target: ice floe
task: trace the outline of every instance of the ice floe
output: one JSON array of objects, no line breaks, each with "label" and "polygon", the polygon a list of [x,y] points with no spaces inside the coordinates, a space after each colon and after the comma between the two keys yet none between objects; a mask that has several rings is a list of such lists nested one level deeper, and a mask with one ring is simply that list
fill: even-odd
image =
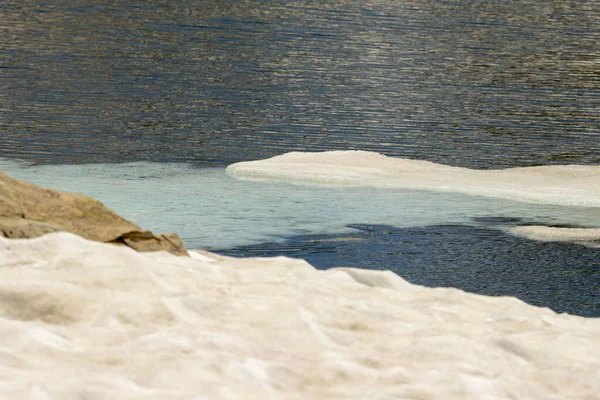
[{"label": "ice floe", "polygon": [[433,163],[427,161],[388,157],[378,153],[362,151],[331,151],[318,153],[292,152],[264,160],[237,163],[229,166],[226,171],[231,175],[243,179],[275,180],[301,183],[419,189],[454,192],[522,201],[535,203],[593,207],[600,207],[600,165],[565,165],[513,168],[501,170],[476,170]]},{"label": "ice floe", "polygon": [[600,228],[579,228],[557,227],[533,225],[529,226],[524,226],[512,227],[506,230],[513,234],[535,240],[547,242],[572,242],[584,245],[588,247],[600,247]]},{"label": "ice floe", "polygon": [[67,233],[53,233],[33,240],[0,240],[0,397],[14,399],[367,399],[594,399],[600,392],[600,320],[557,314],[548,309],[533,307],[513,298],[480,296],[448,288],[426,288],[412,285],[393,273],[348,269],[316,270],[304,261],[280,257],[271,259],[235,259],[197,251],[189,258],[163,253],[139,253],[124,247],[88,241]]}]

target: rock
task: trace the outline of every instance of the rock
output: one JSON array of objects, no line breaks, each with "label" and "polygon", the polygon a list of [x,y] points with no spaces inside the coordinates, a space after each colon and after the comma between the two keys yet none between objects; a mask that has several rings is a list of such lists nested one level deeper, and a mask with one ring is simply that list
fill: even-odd
[{"label": "rock", "polygon": [[178,235],[174,233],[155,235],[151,232],[142,230],[128,232],[111,241],[111,243],[122,244],[126,245],[138,251],[142,252],[157,251],[162,250],[170,252],[177,255],[188,255],[181,240]]},{"label": "rock", "polygon": [[138,251],[166,251],[178,255],[189,255],[177,234],[156,235],[124,219],[98,201],[83,195],[66,193],[51,189],[44,189],[32,184],[14,179],[0,171],[0,236],[8,238],[34,238],[51,232],[62,231],[70,232],[91,240],[126,245]]}]

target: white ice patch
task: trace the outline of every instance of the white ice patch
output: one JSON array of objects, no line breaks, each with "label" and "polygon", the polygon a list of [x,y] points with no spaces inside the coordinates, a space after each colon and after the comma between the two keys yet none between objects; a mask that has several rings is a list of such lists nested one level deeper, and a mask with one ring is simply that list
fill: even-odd
[{"label": "white ice patch", "polygon": [[513,234],[535,240],[549,242],[573,242],[581,244],[588,247],[600,247],[600,228],[571,228],[559,227],[537,226],[521,226],[508,229],[506,230]]},{"label": "white ice patch", "polygon": [[420,398],[439,400],[527,398],[532,399],[594,399],[600,392],[600,320],[559,314],[506,297],[487,297],[444,288],[426,288],[414,285],[391,273],[348,269],[317,271],[305,262],[281,257],[273,259],[236,259],[204,253],[202,257],[188,258],[162,253],[137,253],[130,249],[88,241],[67,233],[53,233],[37,239],[11,240],[0,238],[0,281],[11,283],[0,288],[0,373],[0,398],[15,399],[200,399],[361,399],[368,397],[403,399]]},{"label": "white ice patch", "polygon": [[576,206],[600,207],[600,165],[568,165],[516,168],[500,170],[477,170],[448,166],[420,160],[388,157],[374,152],[358,151],[331,151],[319,153],[294,152],[264,160],[236,163],[227,168],[228,174],[240,178],[322,184],[392,188],[422,189],[454,192],[537,203]]}]

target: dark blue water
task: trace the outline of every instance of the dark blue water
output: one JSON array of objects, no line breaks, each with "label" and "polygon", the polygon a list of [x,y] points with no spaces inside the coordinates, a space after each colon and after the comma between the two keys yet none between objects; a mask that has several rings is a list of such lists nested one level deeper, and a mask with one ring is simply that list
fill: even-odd
[{"label": "dark blue water", "polygon": [[[40,164],[86,164],[146,161],[183,163],[203,167],[224,166],[234,162],[264,158],[291,151],[358,149],[475,168],[490,168],[567,163],[600,163],[600,3],[596,0],[537,1],[432,0],[308,1],[278,0],[83,1],[3,0],[0,4],[0,157]],[[433,226],[407,229],[379,226],[360,226],[356,237],[305,236],[290,238],[288,243],[226,250],[230,254],[244,255],[281,254],[306,258],[318,267],[351,266],[392,269],[410,281],[429,286],[454,286],[478,293],[517,296],[532,303],[587,316],[600,316],[599,303],[598,251],[571,244],[538,243],[479,228],[459,226]]]},{"label": "dark blue water", "polygon": [[0,4],[0,156],[24,159],[39,163],[89,163],[135,161],[184,162],[204,166],[223,166],[236,161],[258,159],[296,150],[360,149],[478,168],[564,163],[600,163],[600,6],[597,0],[538,1],[440,0],[307,1],[279,0],[212,0],[148,1],[108,0],[100,2],[23,0],[3,0]]}]

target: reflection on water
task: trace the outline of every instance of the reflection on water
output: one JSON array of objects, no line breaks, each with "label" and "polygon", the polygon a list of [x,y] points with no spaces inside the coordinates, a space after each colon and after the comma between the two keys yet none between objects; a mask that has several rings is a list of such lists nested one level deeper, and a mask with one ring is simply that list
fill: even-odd
[{"label": "reflection on water", "polygon": [[293,150],[360,149],[472,167],[490,167],[558,163],[600,163],[600,8],[595,0],[534,1],[435,0],[303,1],[139,1],[109,0],[101,2],[68,1],[4,0],[0,5],[0,155],[45,163],[72,163],[144,161],[190,162],[200,165],[222,166],[236,161],[263,158]]}]

